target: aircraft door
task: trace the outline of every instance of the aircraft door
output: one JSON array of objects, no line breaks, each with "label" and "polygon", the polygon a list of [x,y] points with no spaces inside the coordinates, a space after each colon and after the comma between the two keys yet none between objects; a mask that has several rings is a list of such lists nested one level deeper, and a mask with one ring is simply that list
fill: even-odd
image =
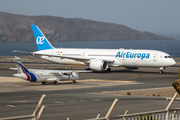
[{"label": "aircraft door", "polygon": [[83,51],[82,56],[87,57],[88,57],[87,53],[85,51],[84,53]]},{"label": "aircraft door", "polygon": [[158,55],[159,54],[154,54],[153,57],[153,61],[157,61]]}]

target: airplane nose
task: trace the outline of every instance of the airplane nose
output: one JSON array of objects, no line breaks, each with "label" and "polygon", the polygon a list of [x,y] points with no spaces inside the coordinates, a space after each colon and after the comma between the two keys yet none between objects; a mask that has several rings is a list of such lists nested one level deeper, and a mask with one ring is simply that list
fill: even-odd
[{"label": "airplane nose", "polygon": [[175,65],[176,63],[176,62],[173,58],[172,60],[172,65]]},{"label": "airplane nose", "polygon": [[170,61],[170,65],[172,66],[176,64],[176,61],[172,58]]}]

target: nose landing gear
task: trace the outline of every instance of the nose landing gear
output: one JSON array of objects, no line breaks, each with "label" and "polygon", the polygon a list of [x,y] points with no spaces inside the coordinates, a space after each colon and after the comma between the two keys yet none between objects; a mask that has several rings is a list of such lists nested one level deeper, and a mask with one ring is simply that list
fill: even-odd
[{"label": "nose landing gear", "polygon": [[164,67],[160,67],[160,69],[159,73],[162,74],[165,72],[163,70],[166,68]]}]

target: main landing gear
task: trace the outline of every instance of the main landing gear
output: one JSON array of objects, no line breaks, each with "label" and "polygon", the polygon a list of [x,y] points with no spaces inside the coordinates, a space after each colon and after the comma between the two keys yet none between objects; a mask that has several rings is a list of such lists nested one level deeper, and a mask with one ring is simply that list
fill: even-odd
[{"label": "main landing gear", "polygon": [[[60,83],[57,81],[52,82],[56,85],[58,85]],[[42,82],[43,85],[47,84],[45,83],[47,82]]]},{"label": "main landing gear", "polygon": [[107,72],[111,72],[111,68],[109,68],[105,71]]},{"label": "main landing gear", "polygon": [[58,81],[54,81],[54,84],[57,85],[58,85]]},{"label": "main landing gear", "polygon": [[166,68],[164,67],[160,67],[160,69],[159,73],[162,74],[165,72],[163,70]]}]

